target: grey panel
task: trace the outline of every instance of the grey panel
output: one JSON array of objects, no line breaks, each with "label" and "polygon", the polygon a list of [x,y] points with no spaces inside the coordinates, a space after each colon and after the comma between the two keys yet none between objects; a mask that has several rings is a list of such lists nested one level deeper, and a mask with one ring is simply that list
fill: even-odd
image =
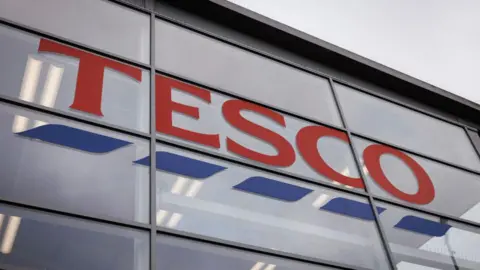
[{"label": "grey panel", "polygon": [[156,24],[156,67],[193,80],[208,85],[291,112],[330,123],[334,125],[341,125],[337,109],[327,80],[298,70],[279,63],[206,37],[157,19]]},{"label": "grey panel", "polygon": [[348,125],[351,130],[394,144],[443,160],[470,168],[480,170],[480,160],[473,148],[463,128],[414,111],[380,99],[357,91],[341,84],[334,84]]},{"label": "grey panel", "polygon": [[[149,155],[148,142],[134,138],[72,122],[68,122],[36,112],[1,104],[0,109],[0,173],[0,197],[19,202],[60,210],[133,221],[148,222],[148,202],[149,178],[148,167],[133,164],[133,162]],[[112,140],[124,142],[118,147],[104,149],[105,145],[110,145]],[[100,141],[94,142],[101,135]],[[104,150],[94,151],[99,148]]]},{"label": "grey panel", "polygon": [[0,205],[0,218],[3,222],[0,238],[0,260],[3,265],[14,266],[10,269],[41,270],[45,269],[54,270],[62,270],[66,269],[77,270],[103,270],[107,269],[126,270],[147,270],[149,257],[148,246],[148,234],[136,230],[132,230],[119,227],[81,220],[44,214],[37,212],[4,205]]},{"label": "grey panel", "polygon": [[157,270],[173,269],[178,270],[190,270],[194,269],[201,270],[224,269],[235,270],[328,270],[333,270],[334,268],[298,262],[271,256],[257,254],[245,251],[227,248],[205,243],[200,243],[188,240],[171,237],[162,235],[157,238]]},{"label": "grey panel", "polygon": [[[164,172],[157,172],[157,225],[173,229],[289,253],[367,269],[388,269],[387,262],[373,218],[373,214],[367,199],[274,175],[190,153],[169,147],[159,145],[156,151],[165,151],[226,168],[219,172],[202,179]],[[268,195],[269,191],[249,190],[238,188],[248,179],[256,182],[261,186],[266,184],[265,179],[269,179],[271,185],[269,190],[277,195]],[[344,215],[343,211],[350,212],[358,207],[360,218]],[[297,188],[303,189],[306,194],[294,198],[290,197],[291,192],[297,192]],[[276,193],[277,189],[283,190],[282,194]]]},{"label": "grey panel", "polygon": [[[478,256],[478,248],[480,244],[480,230],[477,228],[467,227],[463,225],[434,216],[412,211],[395,206],[382,203],[376,203],[377,205],[386,209],[380,216],[380,220],[385,228],[386,235],[395,259],[398,270],[404,270],[423,269],[427,270],[436,269],[479,269],[480,265],[480,259]],[[478,206],[475,215],[480,218],[480,209]]]},{"label": "grey panel", "polygon": [[106,1],[96,0],[45,0],[41,1],[31,0],[5,0],[0,2],[0,17],[62,37],[141,62],[149,63],[149,16]]}]

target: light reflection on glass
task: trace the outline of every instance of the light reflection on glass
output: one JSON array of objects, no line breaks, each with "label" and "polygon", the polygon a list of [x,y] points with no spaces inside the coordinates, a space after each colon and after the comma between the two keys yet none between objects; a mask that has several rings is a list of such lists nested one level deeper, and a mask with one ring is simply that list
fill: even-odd
[{"label": "light reflection on glass", "polygon": [[[5,254],[9,254],[12,250],[18,231],[21,222],[21,218],[16,216],[10,216],[4,233],[3,236],[0,249],[1,253]],[[4,218],[3,213],[1,216],[2,224]]]},{"label": "light reflection on glass", "polygon": [[[175,212],[174,214],[173,212],[169,219],[166,223],[166,227],[172,228],[176,227],[181,220],[183,216],[182,214],[178,213]],[[170,213],[168,211],[162,210],[161,209],[157,211],[156,218],[156,222],[157,226],[161,226],[164,222]]]}]

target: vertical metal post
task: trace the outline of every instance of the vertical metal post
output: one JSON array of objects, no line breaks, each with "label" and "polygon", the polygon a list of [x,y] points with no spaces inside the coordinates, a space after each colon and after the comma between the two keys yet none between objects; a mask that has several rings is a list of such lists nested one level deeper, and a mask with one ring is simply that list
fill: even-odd
[{"label": "vertical metal post", "polygon": [[341,120],[343,125],[346,130],[349,142],[349,145],[353,155],[357,169],[365,186],[365,189],[368,195],[368,200],[372,208],[373,214],[374,212],[375,221],[381,240],[383,246],[385,250],[388,261],[391,267],[391,269],[396,270],[396,265],[385,233],[382,225],[380,222],[379,215],[376,207],[373,198],[366,181],[367,178],[363,171],[362,164],[361,166],[359,156],[353,144],[352,136],[339,101],[337,95],[332,78],[329,77],[329,82],[332,92],[334,100],[339,112]]},{"label": "vertical metal post", "polygon": [[151,2],[150,25],[150,270],[156,270],[156,138],[156,121],[155,98],[155,24],[154,1]]}]

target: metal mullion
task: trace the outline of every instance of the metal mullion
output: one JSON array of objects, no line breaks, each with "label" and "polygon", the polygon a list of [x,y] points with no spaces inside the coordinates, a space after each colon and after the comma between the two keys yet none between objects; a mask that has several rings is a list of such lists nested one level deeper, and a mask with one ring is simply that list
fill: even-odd
[{"label": "metal mullion", "polygon": [[148,8],[139,6],[131,3],[124,0],[104,0],[104,1],[113,3],[114,4],[118,5],[143,13],[150,16],[151,12]]},{"label": "metal mullion", "polygon": [[173,79],[182,81],[182,82],[206,89],[212,92],[219,94],[224,95],[228,97],[237,99],[241,100],[261,106],[294,118],[314,124],[319,125],[325,126],[339,131],[346,132],[346,129],[340,126],[335,126],[334,124],[325,122],[321,120],[314,119],[306,116],[299,115],[296,113],[283,109],[271,106],[257,100],[232,93],[227,90],[222,89],[195,81],[180,75],[177,75],[173,73],[156,68],[156,72],[162,75],[167,76]]},{"label": "metal mullion", "polygon": [[381,242],[384,248],[386,256],[391,268],[395,270],[397,269],[394,259],[393,254],[390,248],[389,243],[385,231],[381,222],[379,216],[372,194],[367,183],[367,178],[363,171],[362,166],[360,162],[359,156],[353,144],[352,136],[348,127],[348,125],[341,106],[338,99],[334,84],[334,82],[330,77],[329,81],[332,93],[340,115],[343,124],[346,129],[349,143],[348,143],[353,155],[357,169],[364,184],[366,191],[368,195],[368,200],[375,218],[375,223],[377,227],[380,236]]},{"label": "metal mullion", "polygon": [[79,123],[101,128],[131,136],[137,137],[145,139],[149,139],[150,135],[146,133],[132,129],[104,122],[94,119],[89,118],[66,111],[62,111],[58,109],[52,108],[28,102],[0,94],[0,104],[7,104],[12,105],[20,109],[24,109],[36,111],[46,114],[48,116],[52,116],[60,118],[66,121],[73,121]]},{"label": "metal mullion", "polygon": [[0,204],[18,207],[24,209],[37,211],[46,214],[51,214],[56,215],[62,217],[66,217],[96,222],[104,224],[108,224],[141,230],[146,230],[150,229],[150,225],[134,221],[127,220],[110,217],[101,215],[97,215],[89,213],[77,211],[73,212],[40,206],[17,201],[4,198],[0,198]]},{"label": "metal mullion", "polygon": [[[351,88],[356,91],[369,95],[394,104],[399,106],[436,119],[460,127],[464,125],[454,118],[455,120],[451,119],[423,109],[419,108],[415,106],[399,100],[395,99],[383,94],[379,93],[376,91],[367,89],[367,88],[359,86],[353,83],[340,79],[332,77],[333,82],[336,83],[342,84]],[[408,97],[405,98],[409,99]]]},{"label": "metal mullion", "polygon": [[335,185],[330,183],[330,182],[318,180],[311,178],[288,172],[275,169],[260,165],[256,162],[244,160],[223,154],[209,151],[201,148],[190,145],[186,143],[170,140],[165,138],[157,137],[157,142],[168,146],[198,154],[230,163],[257,170],[263,172],[268,173],[298,181],[312,185],[324,187],[345,193],[351,194],[364,197],[368,196],[366,192],[354,189],[350,189]]},{"label": "metal mullion", "polygon": [[[155,79],[156,75],[154,65],[155,67],[155,16],[153,12],[150,12],[150,197],[150,249],[150,262],[149,264],[150,270],[157,270],[156,261],[156,210],[157,212],[156,205],[157,205],[156,198],[156,94]],[[154,1],[152,4],[152,11],[154,8]]]},{"label": "metal mullion", "polygon": [[436,216],[454,221],[463,224],[473,226],[479,228],[480,228],[480,223],[473,221],[468,220],[447,214],[436,211],[423,208],[407,204],[404,204],[399,202],[392,199],[387,198],[372,194],[372,196],[376,201],[380,201],[384,203],[407,209],[425,214],[430,215]]},{"label": "metal mullion", "polygon": [[117,54],[83,44],[64,37],[62,37],[28,26],[2,18],[0,18],[0,25],[5,25],[20,31],[26,32],[33,35],[51,40],[89,52],[107,58],[147,70],[150,69],[150,65],[134,60],[127,58]]},{"label": "metal mullion", "polygon": [[440,159],[411,150],[392,143],[386,142],[369,136],[361,133],[352,131],[351,134],[355,137],[361,138],[372,142],[382,144],[402,151],[408,153],[418,156],[422,158],[430,160],[438,163],[464,171],[480,176],[480,171],[479,171],[465,167],[460,165],[454,164],[444,160]]},{"label": "metal mullion", "polygon": [[239,250],[276,257],[292,261],[296,261],[318,265],[332,267],[337,269],[352,270],[370,270],[367,268],[360,268],[357,266],[353,267],[348,265],[336,262],[321,259],[307,256],[304,256],[293,253],[261,247],[228,240],[192,233],[185,231],[181,231],[164,227],[158,227],[157,230],[160,236],[161,234],[172,236],[177,238],[186,239],[193,241],[211,244],[228,248]]}]

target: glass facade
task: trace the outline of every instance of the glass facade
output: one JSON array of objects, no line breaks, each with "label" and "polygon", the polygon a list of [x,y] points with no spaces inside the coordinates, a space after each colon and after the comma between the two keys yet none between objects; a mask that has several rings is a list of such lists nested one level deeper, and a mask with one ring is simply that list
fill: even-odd
[{"label": "glass facade", "polygon": [[[169,20],[149,11],[106,0],[75,0],[21,1],[8,0],[0,2],[0,262],[0,269],[73,269],[192,270],[229,269],[238,270],[383,269],[418,270],[443,269],[480,269],[480,167],[478,131],[454,121],[446,121],[328,77],[290,65],[225,41],[220,37]],[[33,10],[30,17],[25,15],[25,9]]]}]

